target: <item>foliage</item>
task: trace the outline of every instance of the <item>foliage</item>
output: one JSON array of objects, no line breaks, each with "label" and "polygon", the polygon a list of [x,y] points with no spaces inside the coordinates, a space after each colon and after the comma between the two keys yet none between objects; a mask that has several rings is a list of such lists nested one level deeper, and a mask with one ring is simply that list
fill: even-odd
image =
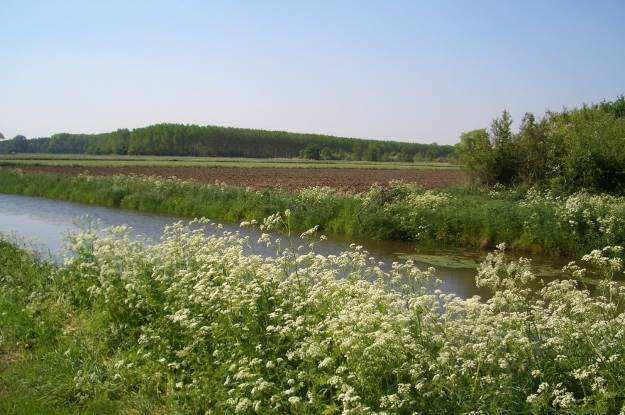
[{"label": "foliage", "polygon": [[[622,272],[621,247],[608,247],[585,256],[582,262],[566,267],[576,277],[582,276],[589,265],[605,275],[593,295],[574,279],[537,283],[527,259],[506,263],[500,251],[489,255],[479,269],[476,284],[491,289],[490,299],[464,299],[439,291],[432,270],[419,270],[410,262],[395,264],[391,272],[382,272],[359,247],[339,255],[326,257],[282,247],[266,234],[260,239],[277,250],[275,259],[244,253],[250,242],[236,233],[205,235],[206,220],[187,227],[179,223],[167,229],[160,244],[147,246],[129,239],[125,227],[111,229],[109,234],[88,233],[74,236],[70,257],[60,269],[49,268],[27,255],[0,243],[5,261],[0,263],[0,311],[5,317],[0,344],[4,353],[14,356],[0,375],[3,413],[45,412],[214,413],[380,414],[385,413],[539,413],[612,414],[624,410],[625,394],[621,381],[625,375],[625,288],[614,281]],[[290,227],[290,212],[267,217],[262,228]]]},{"label": "foliage", "polygon": [[463,133],[457,146],[457,151],[460,161],[464,165],[478,178],[480,182],[487,183],[495,182],[494,169],[495,171],[495,162],[494,153],[490,145],[488,133],[486,129],[479,129]]},{"label": "foliage", "polygon": [[299,157],[306,159],[319,160],[321,157],[321,151],[318,146],[311,144],[309,144],[300,152]]},{"label": "foliage", "polygon": [[133,130],[121,129],[110,133],[96,134],[78,134],[60,133],[47,138],[39,138],[20,142],[20,147],[16,147],[15,139],[0,142],[0,154],[5,153],[106,154],[235,157],[254,157],[258,158],[297,157],[328,160],[332,159],[377,161],[394,160],[411,161],[416,157],[420,160],[449,159],[453,158],[453,146],[433,144],[406,143],[390,141],[378,141],[322,135],[224,127],[175,124],[158,124]]},{"label": "foliage", "polygon": [[582,189],[599,192],[623,193],[625,178],[625,95],[617,100],[560,112],[547,112],[543,118],[537,121],[532,114],[525,114],[517,133],[511,132],[511,117],[505,110],[501,117],[494,120],[488,133],[484,129],[463,134],[457,149],[460,157],[482,182],[509,185],[539,185],[559,191],[572,192]]}]

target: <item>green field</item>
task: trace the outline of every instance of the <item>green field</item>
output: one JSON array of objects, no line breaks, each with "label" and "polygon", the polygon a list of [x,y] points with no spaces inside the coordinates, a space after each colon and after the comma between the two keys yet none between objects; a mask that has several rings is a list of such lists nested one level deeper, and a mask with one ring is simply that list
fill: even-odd
[{"label": "green field", "polygon": [[378,162],[356,161],[316,161],[297,159],[266,159],[244,158],[200,157],[150,156],[128,156],[61,154],[5,154],[0,156],[0,166],[55,166],[98,167],[232,167],[259,168],[307,168],[322,169],[331,168],[336,169],[349,168],[382,169],[421,170],[444,170],[461,169],[460,165],[444,162]]}]

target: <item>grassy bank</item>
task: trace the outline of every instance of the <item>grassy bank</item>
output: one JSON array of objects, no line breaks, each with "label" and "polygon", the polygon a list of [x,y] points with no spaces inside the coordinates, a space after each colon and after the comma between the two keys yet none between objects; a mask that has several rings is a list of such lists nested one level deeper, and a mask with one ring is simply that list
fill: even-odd
[{"label": "grassy bank", "polygon": [[564,198],[533,191],[526,191],[450,189],[426,191],[399,184],[385,188],[374,186],[367,192],[357,195],[345,194],[329,188],[312,188],[293,193],[270,191],[253,191],[187,182],[149,178],[68,176],[39,173],[26,173],[0,169],[0,192],[35,196],[187,217],[206,217],[213,220],[234,222],[260,220],[278,211],[291,210],[291,227],[300,232],[318,224],[324,233],[353,238],[412,241],[425,247],[491,248],[504,241],[510,249],[550,255],[578,256],[599,246],[625,244],[625,197],[599,196],[579,193]]},{"label": "grassy bank", "polygon": [[111,401],[109,391],[84,401],[75,379],[83,368],[94,368],[106,355],[107,351],[99,345],[97,313],[80,311],[61,292],[63,284],[55,267],[38,259],[35,255],[14,246],[0,235],[0,414],[31,414],[118,413],[119,405]]},{"label": "grassy bank", "polygon": [[[58,269],[0,239],[0,414],[149,413],[178,414],[283,413],[312,414],[439,413],[538,413],[611,414],[623,410],[625,395],[621,382],[625,374],[625,316],[622,312],[625,290],[610,281],[622,272],[618,249],[600,250],[585,258],[585,265],[599,266],[605,278],[593,298],[572,280],[551,282],[536,293],[526,288],[534,278],[526,260],[506,264],[501,254],[490,255],[479,269],[476,283],[493,291],[491,300],[463,299],[430,291],[437,284],[428,272],[419,271],[407,263],[384,275],[362,250],[331,257],[283,251],[275,260],[242,253],[247,241],[234,235],[208,235],[177,225],[168,229],[160,245],[146,246],[129,241],[119,229],[104,237],[86,233],[73,239],[73,258]],[[287,219],[275,217],[268,225]]]}]

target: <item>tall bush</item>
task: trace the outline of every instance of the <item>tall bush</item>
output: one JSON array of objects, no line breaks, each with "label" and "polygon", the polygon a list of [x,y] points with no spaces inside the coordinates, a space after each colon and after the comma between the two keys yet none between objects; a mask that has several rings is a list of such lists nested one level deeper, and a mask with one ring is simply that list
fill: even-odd
[{"label": "tall bush", "polygon": [[548,112],[539,120],[531,113],[525,114],[516,133],[511,131],[512,119],[507,111],[494,120],[489,131],[477,130],[463,134],[457,149],[460,157],[478,180],[491,184],[496,183],[507,185],[539,185],[569,192],[583,188],[590,191],[623,193],[625,187],[625,96],[617,100],[560,112]]}]

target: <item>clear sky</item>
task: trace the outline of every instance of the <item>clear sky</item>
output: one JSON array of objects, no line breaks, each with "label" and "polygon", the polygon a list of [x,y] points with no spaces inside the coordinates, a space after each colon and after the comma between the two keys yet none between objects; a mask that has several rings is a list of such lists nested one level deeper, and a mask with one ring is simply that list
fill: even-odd
[{"label": "clear sky", "polygon": [[388,138],[406,141],[456,143],[461,132],[489,125],[491,119],[506,107],[518,120],[525,111],[537,112],[612,98],[625,92],[625,1],[378,1],[99,1],[0,1],[0,129],[8,138],[20,133],[29,137],[46,136],[56,132],[104,132],[124,127],[133,128],[159,122],[181,122],[322,133],[369,138]]}]

